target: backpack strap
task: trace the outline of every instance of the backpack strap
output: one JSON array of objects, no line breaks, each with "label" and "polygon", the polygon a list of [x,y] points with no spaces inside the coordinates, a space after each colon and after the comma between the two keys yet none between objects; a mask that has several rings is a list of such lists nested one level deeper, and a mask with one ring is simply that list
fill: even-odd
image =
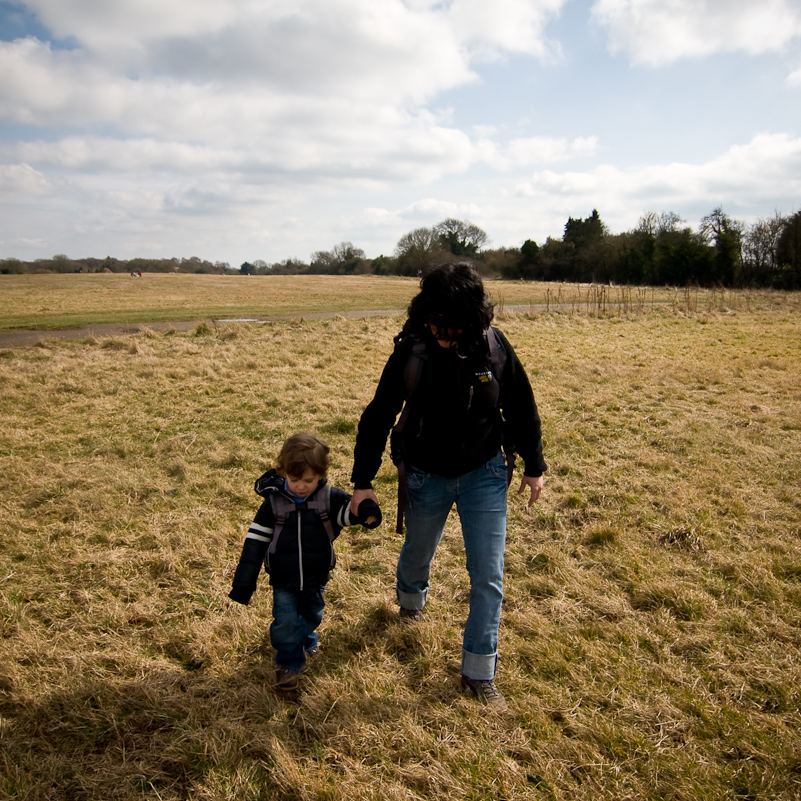
[{"label": "backpack strap", "polygon": [[489,327],[485,334],[489,349],[491,369],[498,383],[500,384],[506,361],[506,350],[501,346],[496,333],[496,329]]},{"label": "backpack strap", "polygon": [[415,337],[411,354],[404,369],[405,403],[398,421],[394,427],[397,437],[402,433],[409,415],[409,402],[413,396],[419,383],[426,357],[425,342],[422,338]]},{"label": "backpack strap", "polygon": [[397,462],[398,476],[398,500],[396,520],[396,534],[403,534],[403,527],[404,511],[406,499],[406,477],[405,462],[401,459]]},{"label": "backpack strap", "polygon": [[[491,327],[486,331],[486,337],[489,347],[491,368],[498,384],[500,385],[506,361],[506,350],[500,345],[495,328]],[[509,436],[504,433],[503,440],[503,448],[507,466],[507,486],[511,485],[516,459],[514,445]],[[506,430],[506,422],[502,415],[502,426]]]},{"label": "backpack strap", "polygon": [[268,551],[270,555],[274,554],[276,549],[280,534],[283,529],[290,512],[294,511],[296,504],[278,492],[271,492],[269,496],[272,508],[275,518],[275,524],[272,539]]},{"label": "backpack strap", "polygon": [[321,491],[317,492],[312,500],[307,501],[307,509],[314,511],[318,514],[327,532],[330,542],[333,542],[335,538],[332,524],[330,519],[331,497],[331,487],[326,482]]},{"label": "backpack strap", "polygon": [[[410,413],[410,401],[414,394],[420,380],[426,356],[424,338],[415,336],[411,353],[404,370],[405,402],[397,423],[393,428],[391,443],[400,443],[402,434]],[[392,455],[398,470],[398,502],[396,522],[396,533],[403,534],[403,517],[406,499],[406,475],[405,464],[402,453],[398,453]]]}]

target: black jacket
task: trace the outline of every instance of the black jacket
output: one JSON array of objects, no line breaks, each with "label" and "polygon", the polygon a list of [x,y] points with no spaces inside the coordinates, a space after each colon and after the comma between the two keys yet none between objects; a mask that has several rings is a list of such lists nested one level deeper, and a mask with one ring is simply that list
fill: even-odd
[{"label": "black jacket", "polygon": [[[335,564],[333,544],[319,514],[308,507],[310,502],[326,490],[326,480],[322,479],[312,494],[304,502],[298,503],[284,492],[284,478],[271,469],[256,484],[256,491],[265,498],[250,526],[233,580],[233,586],[229,596],[234,601],[247,605],[257,585],[257,579],[263,564],[270,577],[270,584],[284,589],[295,590],[325,585]],[[351,495],[331,486],[329,516],[334,539],[338,536],[343,527],[362,523],[350,510]],[[271,497],[275,492],[293,502],[294,510],[289,513],[278,538],[274,552],[268,555],[277,522]],[[373,509],[359,508],[366,518],[381,514],[377,506],[371,502]],[[380,520],[368,527],[376,527]]]},{"label": "black jacket", "polygon": [[[540,476],[547,468],[542,452],[541,422],[529,380],[511,345],[503,334],[495,328],[498,340],[506,353],[504,368],[499,387],[492,373],[488,348],[482,347],[464,357],[455,350],[442,348],[428,331],[425,335],[425,359],[421,375],[410,404],[410,413],[403,430],[401,447],[405,461],[423,471],[447,477],[455,477],[471,471],[490,460],[501,450],[504,433],[503,419],[515,449],[524,461],[526,476]],[[413,348],[413,336],[406,336],[398,342],[384,369],[373,399],[363,412],[359,425],[354,454],[353,482],[357,489],[368,488],[379,469],[389,432],[404,403],[406,391],[404,372]]]}]

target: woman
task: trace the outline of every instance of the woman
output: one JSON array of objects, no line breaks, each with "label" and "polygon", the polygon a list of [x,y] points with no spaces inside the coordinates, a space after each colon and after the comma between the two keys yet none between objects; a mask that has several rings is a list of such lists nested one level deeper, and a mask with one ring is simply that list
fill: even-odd
[{"label": "woman", "polygon": [[407,406],[393,436],[393,457],[405,475],[406,537],[398,560],[396,589],[401,618],[420,619],[426,602],[431,564],[449,512],[455,502],[461,525],[471,586],[469,613],[463,636],[462,686],[486,704],[502,710],[506,705],[494,682],[502,600],[508,480],[503,452],[504,438],[510,439],[525,464],[519,494],[530,488],[529,507],[538,499],[544,485],[543,472],[548,468],[543,459],[540,419],[528,378],[513,349],[503,334],[490,326],[494,314],[479,275],[467,264],[444,264],[421,279],[420,291],[408,308],[408,318],[385,367],[374,396],[360,419],[354,454],[352,509],[365,499],[376,500],[371,483],[378,471],[389,431],[406,400]]}]

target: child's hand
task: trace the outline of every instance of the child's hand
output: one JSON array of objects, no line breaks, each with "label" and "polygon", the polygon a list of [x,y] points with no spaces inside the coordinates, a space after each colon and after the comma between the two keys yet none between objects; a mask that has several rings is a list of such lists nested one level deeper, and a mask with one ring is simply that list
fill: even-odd
[{"label": "child's hand", "polygon": [[356,489],[351,498],[350,508],[351,512],[354,516],[360,517],[359,512],[359,506],[364,500],[369,499],[373,501],[377,504],[377,499],[373,490],[371,489]]},{"label": "child's hand", "polygon": [[380,525],[382,518],[380,508],[374,500],[368,498],[361,501],[358,507],[358,516],[363,525],[368,528],[374,528]]}]

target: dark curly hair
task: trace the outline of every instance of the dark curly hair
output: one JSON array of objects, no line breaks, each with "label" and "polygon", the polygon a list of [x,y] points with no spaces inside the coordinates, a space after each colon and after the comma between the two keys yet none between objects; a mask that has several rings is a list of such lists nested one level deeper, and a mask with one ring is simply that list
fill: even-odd
[{"label": "dark curly hair", "polygon": [[423,332],[429,324],[455,330],[460,328],[459,347],[475,348],[482,340],[484,332],[493,321],[494,307],[487,297],[481,277],[472,266],[463,262],[440,264],[420,280],[420,291],[412,300],[407,311],[408,316],[401,335]]}]

